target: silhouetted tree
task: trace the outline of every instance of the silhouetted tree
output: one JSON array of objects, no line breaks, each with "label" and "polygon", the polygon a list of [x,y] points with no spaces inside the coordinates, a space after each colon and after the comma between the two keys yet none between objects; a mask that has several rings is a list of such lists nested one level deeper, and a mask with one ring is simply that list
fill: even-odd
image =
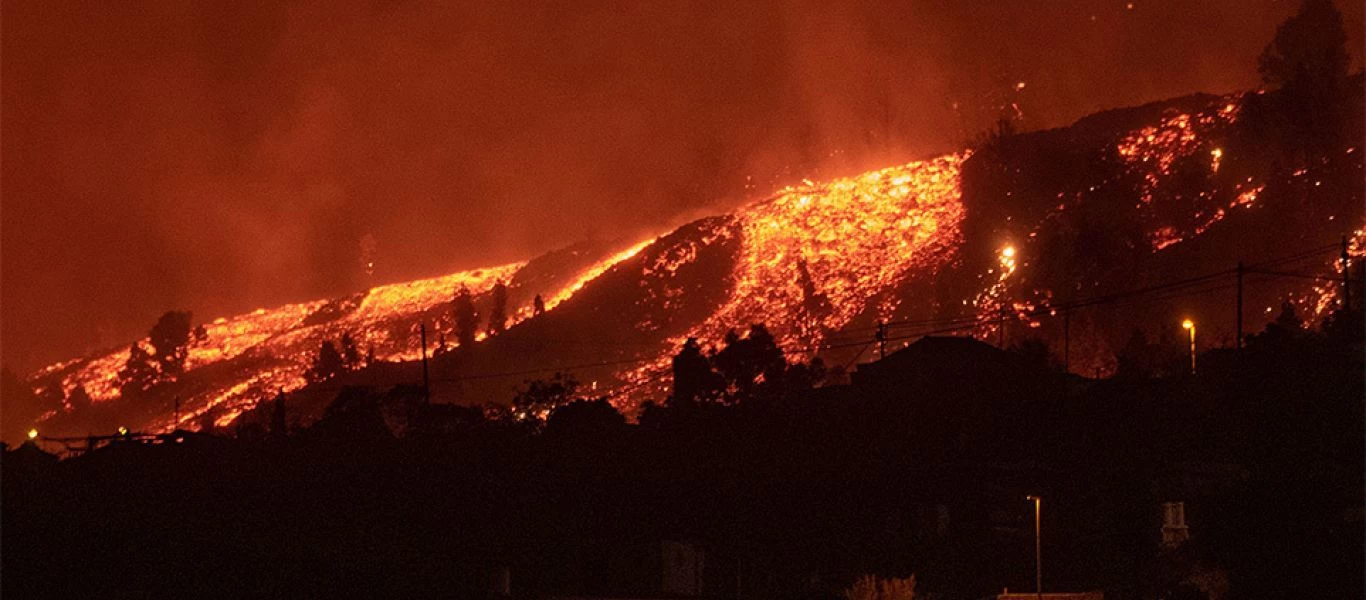
[{"label": "silhouetted tree", "polygon": [[282,388],[277,394],[273,401],[270,425],[270,435],[277,437],[284,437],[288,432],[287,428],[286,409],[286,397]]},{"label": "silhouetted tree", "polygon": [[809,317],[819,318],[829,313],[831,306],[827,296],[818,290],[809,271],[808,263],[804,258],[800,258],[797,263],[799,283],[802,289],[802,307]]},{"label": "silhouetted tree", "polygon": [[211,406],[202,413],[198,418],[198,430],[200,433],[212,435],[217,433],[217,420],[221,410],[216,406]]},{"label": "silhouetted tree", "polygon": [[345,370],[345,362],[341,353],[332,341],[322,341],[318,353],[315,357],[312,365],[306,373],[306,378],[311,382],[319,382],[331,379]]},{"label": "silhouetted tree", "polygon": [[1268,44],[1259,57],[1258,70],[1264,82],[1275,87],[1318,87],[1334,85],[1346,76],[1350,59],[1346,49],[1347,38],[1341,14],[1330,0],[1304,0],[1297,13],[1278,26],[1274,39]]},{"label": "silhouetted tree", "polygon": [[569,403],[577,398],[578,381],[569,374],[558,372],[548,379],[525,381],[525,387],[518,390],[513,399],[514,416],[521,419],[544,420],[556,407]]},{"label": "silhouetted tree", "polygon": [[723,384],[721,376],[714,371],[708,358],[702,353],[698,339],[689,337],[679,352],[672,360],[672,369],[674,388],[670,403],[708,402],[718,400]]},{"label": "silhouetted tree", "polygon": [[789,366],[784,376],[784,382],[789,393],[798,392],[816,387],[826,382],[829,372],[823,360],[819,357],[813,357],[809,363],[797,363]]},{"label": "silhouetted tree", "polygon": [[152,355],[156,362],[162,377],[174,379],[183,373],[192,331],[191,324],[191,313],[182,311],[167,311],[149,331],[150,343],[153,349]]},{"label": "silhouetted tree", "polygon": [[507,286],[499,279],[491,290],[491,298],[492,304],[489,317],[488,332],[492,336],[503,332],[506,328],[508,295]]},{"label": "silhouetted tree", "polygon": [[533,316],[538,316],[544,313],[546,309],[544,300],[540,294],[537,294],[533,300]]},{"label": "silhouetted tree", "polygon": [[88,409],[94,404],[92,399],[83,385],[77,385],[71,390],[66,399],[67,404],[75,411],[80,411]]},{"label": "silhouetted tree", "polygon": [[1366,319],[1363,319],[1364,312],[1360,308],[1350,310],[1339,307],[1323,320],[1322,329],[1328,339],[1341,343],[1361,343],[1366,336]]},{"label": "silhouetted tree", "polygon": [[725,338],[726,346],[711,359],[712,365],[722,378],[728,400],[732,402],[756,397],[758,393],[781,388],[782,379],[788,365],[774,338],[763,324],[754,324],[743,338],[731,330]]},{"label": "silhouetted tree", "polygon": [[571,401],[554,408],[547,419],[546,428],[547,433],[585,436],[590,439],[608,436],[620,435],[620,431],[626,424],[625,418],[605,399]]},{"label": "silhouetted tree", "polygon": [[1295,305],[1286,299],[1282,304],[1280,312],[1275,320],[1268,324],[1262,332],[1249,338],[1248,343],[1249,348],[1282,348],[1304,335],[1305,331],[1303,321],[1299,318]]},{"label": "silhouetted tree", "polygon": [[356,343],[349,332],[344,332],[340,339],[340,352],[342,359],[344,369],[349,371],[359,369],[362,365],[362,358]]},{"label": "silhouetted tree", "polygon": [[353,442],[386,438],[392,435],[385,423],[381,407],[382,398],[368,388],[347,386],[340,391],[338,395],[326,408],[323,415],[312,429],[311,433],[325,437]]},{"label": "silhouetted tree", "polygon": [[1280,25],[1274,37],[1259,57],[1258,70],[1266,84],[1280,88],[1282,94],[1271,103],[1279,108],[1280,117],[1273,120],[1279,123],[1281,142],[1298,162],[1334,148],[1341,137],[1346,115],[1342,92],[1349,64],[1346,42],[1347,38],[1341,14],[1330,0],[1304,0],[1298,12]]},{"label": "silhouetted tree", "polygon": [[1017,343],[1010,347],[1009,351],[1020,357],[1033,368],[1043,371],[1051,371],[1060,370],[1061,366],[1054,359],[1048,344],[1038,337],[1031,337]]},{"label": "silhouetted tree", "polygon": [[124,366],[118,373],[118,379],[121,397],[133,397],[147,391],[158,382],[159,374],[159,369],[152,355],[143,348],[140,343],[135,342],[130,346],[129,355]]},{"label": "silhouetted tree", "polygon": [[478,327],[478,315],[474,306],[472,295],[466,286],[462,285],[456,294],[453,303],[455,330],[458,344],[462,347],[467,348],[474,344]]}]

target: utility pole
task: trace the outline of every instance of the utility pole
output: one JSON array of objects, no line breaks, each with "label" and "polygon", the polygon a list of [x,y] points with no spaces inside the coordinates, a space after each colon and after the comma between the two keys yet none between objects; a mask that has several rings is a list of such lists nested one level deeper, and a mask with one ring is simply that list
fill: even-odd
[{"label": "utility pole", "polygon": [[1235,348],[1241,350],[1243,346],[1243,296],[1244,264],[1240,260],[1237,265],[1237,287],[1236,312],[1236,337]]},{"label": "utility pole", "polygon": [[179,427],[180,421],[180,406],[181,400],[178,395],[174,397],[174,413],[172,427],[172,433],[176,431]]},{"label": "utility pole", "polygon": [[426,331],[425,322],[420,324],[421,351],[423,383],[424,401],[430,402],[430,385],[428,364]]},{"label": "utility pole", "polygon": [[880,320],[877,325],[877,331],[875,335],[875,339],[879,346],[879,360],[885,359],[885,346],[887,339],[887,324],[883,321]]}]

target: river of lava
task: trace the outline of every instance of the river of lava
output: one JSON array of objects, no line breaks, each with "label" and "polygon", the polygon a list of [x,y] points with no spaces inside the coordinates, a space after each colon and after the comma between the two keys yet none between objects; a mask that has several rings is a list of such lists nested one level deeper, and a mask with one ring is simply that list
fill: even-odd
[{"label": "river of lava", "polygon": [[642,398],[667,394],[669,359],[687,337],[696,337],[705,344],[717,344],[730,329],[756,323],[766,324],[782,348],[799,358],[815,353],[829,335],[840,330],[868,308],[868,299],[893,289],[913,273],[929,273],[949,260],[960,246],[964,208],[961,202],[960,167],[969,154],[965,151],[821,183],[804,182],[739,211],[733,227],[740,237],[740,250],[731,274],[729,298],[709,317],[683,335],[671,340],[663,355],[617,375],[627,384],[617,403],[630,410]]},{"label": "river of lava", "polygon": [[[423,313],[449,303],[462,285],[477,295],[488,291],[499,280],[508,281],[527,263],[518,262],[465,271],[438,277],[374,287],[365,292],[348,297],[291,304],[204,323],[204,336],[191,342],[184,377],[192,382],[203,369],[232,365],[233,374],[205,377],[204,385],[187,388],[180,423],[192,423],[207,411],[213,411],[216,424],[225,425],[261,398],[302,387],[313,356],[324,341],[335,341],[345,332],[353,336],[362,352],[370,352],[381,361],[414,360],[421,356],[419,327]],[[130,351],[124,348],[84,360],[67,361],[44,368],[29,378],[36,383],[59,373],[62,392],[67,396],[79,385],[98,403],[120,398],[118,374],[126,362]],[[630,258],[649,242],[643,242],[592,265],[551,296],[548,309],[573,295],[582,285],[620,261]],[[162,422],[146,423],[146,429],[168,428],[172,418],[168,413]],[[148,349],[147,338],[137,342]],[[530,315],[517,314],[518,321]]]}]

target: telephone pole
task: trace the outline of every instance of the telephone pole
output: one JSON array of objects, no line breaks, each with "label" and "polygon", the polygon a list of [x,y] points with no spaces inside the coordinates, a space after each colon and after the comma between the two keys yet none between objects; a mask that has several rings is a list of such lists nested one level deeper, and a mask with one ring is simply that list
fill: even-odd
[{"label": "telephone pole", "polygon": [[879,360],[885,359],[885,347],[887,339],[887,324],[883,321],[879,320],[877,327],[877,331],[875,337],[879,347]]}]

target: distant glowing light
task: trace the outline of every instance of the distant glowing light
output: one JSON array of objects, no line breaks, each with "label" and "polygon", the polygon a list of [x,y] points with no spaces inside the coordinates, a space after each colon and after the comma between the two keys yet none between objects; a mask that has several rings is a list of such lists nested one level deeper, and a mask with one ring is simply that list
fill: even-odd
[{"label": "distant glowing light", "polygon": [[1002,255],[1006,258],[1013,258],[1015,254],[1016,250],[1013,246],[1006,246],[1002,251]]},{"label": "distant glowing light", "polygon": [[120,426],[119,428],[118,426],[118,434],[121,436],[127,436],[129,432],[128,428],[124,426]]},{"label": "distant glowing light", "polygon": [[1024,90],[1026,86],[1026,82],[1022,81],[1020,81],[1015,85],[1015,89],[1018,91]]},{"label": "distant glowing light", "polygon": [[30,429],[27,433],[28,439],[33,440],[38,437],[39,433],[37,429]]},{"label": "distant glowing light", "polygon": [[1188,330],[1193,329],[1195,325],[1191,319],[1185,319],[1182,323],[1182,328]]}]

